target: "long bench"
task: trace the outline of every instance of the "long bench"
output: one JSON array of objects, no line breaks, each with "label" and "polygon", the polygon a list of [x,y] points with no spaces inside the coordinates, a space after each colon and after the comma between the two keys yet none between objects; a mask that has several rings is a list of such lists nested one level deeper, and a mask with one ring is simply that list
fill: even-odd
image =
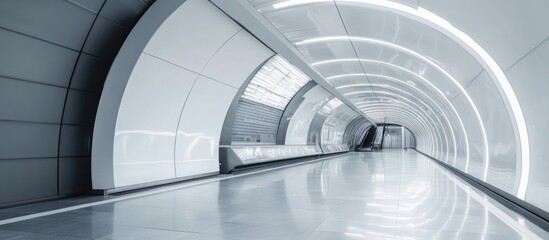
[{"label": "long bench", "polygon": [[247,146],[233,146],[220,146],[220,173],[230,173],[234,168],[242,166],[268,162],[319,155],[323,154],[322,149],[317,145],[269,145]]}]

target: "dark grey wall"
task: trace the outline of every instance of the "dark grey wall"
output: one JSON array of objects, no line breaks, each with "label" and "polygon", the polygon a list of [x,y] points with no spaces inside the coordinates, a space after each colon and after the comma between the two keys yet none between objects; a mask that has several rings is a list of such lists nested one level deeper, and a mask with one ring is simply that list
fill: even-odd
[{"label": "dark grey wall", "polygon": [[0,5],[0,193],[0,206],[65,195],[83,193],[90,189],[90,164],[91,134],[98,102],[106,75],[114,58],[131,29],[154,0],[1,0]]}]

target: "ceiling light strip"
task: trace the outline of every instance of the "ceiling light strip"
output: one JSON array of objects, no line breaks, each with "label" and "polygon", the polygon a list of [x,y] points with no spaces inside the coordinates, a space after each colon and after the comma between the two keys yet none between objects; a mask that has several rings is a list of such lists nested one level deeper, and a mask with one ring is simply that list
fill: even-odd
[{"label": "ceiling light strip", "polygon": [[[339,2],[355,2],[394,11],[402,15],[405,15],[428,25],[443,33],[453,39],[469,51],[488,71],[489,75],[498,82],[497,86],[503,91],[510,109],[513,115],[519,136],[522,165],[517,197],[524,200],[525,198],[529,180],[530,166],[530,150],[528,132],[523,112],[517,97],[510,83],[505,74],[496,61],[490,55],[486,50],[467,34],[456,27],[443,18],[421,7],[416,9],[409,6],[386,0],[335,0]],[[272,6],[274,9],[278,9],[313,3],[326,2],[329,0],[291,0],[278,3]],[[485,169],[483,178],[486,178],[487,169]]]},{"label": "ceiling light strip", "polygon": [[453,105],[442,91],[437,87],[429,81],[422,76],[410,70],[400,66],[393,64],[381,61],[369,59],[358,59],[349,58],[345,59],[334,59],[312,63],[313,66],[318,66],[318,65],[334,63],[352,61],[358,61],[371,63],[383,65],[398,69],[412,75],[421,80],[436,91],[440,95],[441,95],[454,112],[460,124],[462,131],[465,136],[464,141],[465,139],[466,153],[466,159],[465,172],[467,172],[469,167],[470,157],[470,152],[468,136],[467,132],[465,128],[462,120],[459,114]]}]

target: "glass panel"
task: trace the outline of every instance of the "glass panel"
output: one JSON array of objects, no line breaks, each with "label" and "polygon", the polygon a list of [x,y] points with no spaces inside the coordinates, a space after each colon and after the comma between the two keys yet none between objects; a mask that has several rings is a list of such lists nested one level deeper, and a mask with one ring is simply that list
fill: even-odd
[{"label": "glass panel", "polygon": [[282,110],[284,110],[286,106],[291,99],[310,79],[299,70],[283,58],[277,55],[264,64],[264,65],[256,74],[248,85],[242,96],[242,98],[267,105]]}]

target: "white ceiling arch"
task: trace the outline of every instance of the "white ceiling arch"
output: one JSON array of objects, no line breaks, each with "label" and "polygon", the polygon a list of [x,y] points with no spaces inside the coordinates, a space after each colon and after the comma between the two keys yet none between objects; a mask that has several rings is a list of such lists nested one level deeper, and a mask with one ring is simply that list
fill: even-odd
[{"label": "white ceiling arch", "polygon": [[[484,151],[484,166],[483,179],[485,180],[487,176],[488,166],[490,162],[488,138],[486,133],[486,129],[480,113],[474,102],[463,86],[447,71],[432,60],[422,55],[411,49],[386,41],[379,39],[355,36],[326,36],[322,37],[311,38],[294,43],[297,46],[330,42],[337,41],[363,42],[390,48],[406,53],[426,63],[439,71],[456,86],[459,91],[467,100],[470,106],[473,110],[477,119],[482,135]],[[381,61],[370,59],[362,59],[357,55],[357,59],[333,59],[312,63],[311,65],[315,66],[329,63],[340,62],[357,61],[362,64],[363,62],[379,64],[401,70],[415,76],[432,89],[445,99],[447,103],[451,105],[451,103],[447,96],[429,80],[417,73],[398,65]],[[330,81],[347,77],[362,76],[368,76],[365,72],[361,73],[351,73],[333,76],[327,76],[326,79]]]},{"label": "white ceiling arch", "polygon": [[[424,136],[426,138],[425,142],[425,146],[433,150],[438,149],[438,143],[436,135],[428,125],[421,118],[417,118],[417,114],[408,110],[410,109],[390,107],[392,108],[383,110],[379,108],[369,108],[366,112],[373,117],[392,118],[396,121],[394,123],[404,126],[411,129],[415,136],[420,139]],[[418,141],[419,144],[423,143],[422,141]],[[398,122],[399,118],[402,121]]]},{"label": "white ceiling arch", "polygon": [[[376,103],[369,105],[362,105],[357,107],[365,113],[369,115],[371,110],[383,109],[386,110],[399,109],[402,111],[406,111],[410,113],[425,124],[432,134],[437,140],[441,145],[445,145],[447,147],[444,149],[449,149],[448,137],[440,119],[437,119],[443,129],[443,134],[437,134],[439,128],[434,126],[439,126],[435,120],[423,109],[413,102],[396,94],[388,92],[379,91],[378,94],[385,97],[389,96],[396,100],[395,103],[391,102],[386,102]],[[447,160],[449,157],[449,153],[447,150],[445,159]],[[361,92],[357,92],[357,94],[361,94]],[[385,117],[389,117],[387,114]]]},{"label": "white ceiling arch", "polygon": [[[260,12],[279,11],[300,6],[311,6],[320,4],[325,5],[332,5],[337,8],[338,4],[345,5],[350,5],[365,8],[391,12],[398,16],[401,16],[423,24],[441,33],[460,45],[464,49],[473,56],[489,75],[494,82],[502,97],[512,123],[516,138],[517,146],[520,146],[519,152],[521,161],[520,178],[517,195],[520,199],[524,199],[529,178],[530,162],[530,151],[529,141],[525,118],[517,97],[512,87],[500,66],[485,49],[466,33],[453,25],[445,19],[426,9],[419,5],[412,7],[392,1],[378,0],[290,0],[286,1],[271,1],[270,5],[266,4],[266,0],[255,4]],[[486,180],[489,162],[489,158],[485,156],[484,167],[482,178],[485,182]],[[489,150],[487,142],[484,142],[486,146],[484,151]],[[329,37],[325,33],[322,37]]]},{"label": "white ceiling arch", "polygon": [[[410,104],[405,104],[412,108],[419,109],[425,114],[430,117],[424,109],[415,102],[404,96],[408,96],[424,106],[428,108],[427,110],[433,113],[434,118],[435,117],[442,127],[443,132],[442,133],[448,145],[447,127],[449,129],[452,141],[454,148],[454,159],[458,158],[457,157],[457,150],[456,152],[457,144],[455,134],[453,129],[446,115],[442,112],[443,118],[446,120],[444,124],[440,119],[438,114],[433,110],[431,106],[416,96],[408,92],[401,89],[386,85],[378,84],[362,84],[362,86],[367,86],[384,89],[384,90],[395,91],[398,93],[390,96],[392,96],[399,100],[402,99]],[[362,104],[359,102],[354,102],[360,110],[364,107],[378,105],[382,103],[370,102],[367,104]],[[356,88],[361,86],[354,85],[356,86],[341,86],[335,89]],[[388,92],[380,92],[376,92],[378,96],[383,96],[388,95]],[[368,91],[357,91],[358,94],[363,93]],[[349,93],[344,92],[344,96],[348,96]],[[446,159],[448,159],[448,151],[447,153]]]}]

